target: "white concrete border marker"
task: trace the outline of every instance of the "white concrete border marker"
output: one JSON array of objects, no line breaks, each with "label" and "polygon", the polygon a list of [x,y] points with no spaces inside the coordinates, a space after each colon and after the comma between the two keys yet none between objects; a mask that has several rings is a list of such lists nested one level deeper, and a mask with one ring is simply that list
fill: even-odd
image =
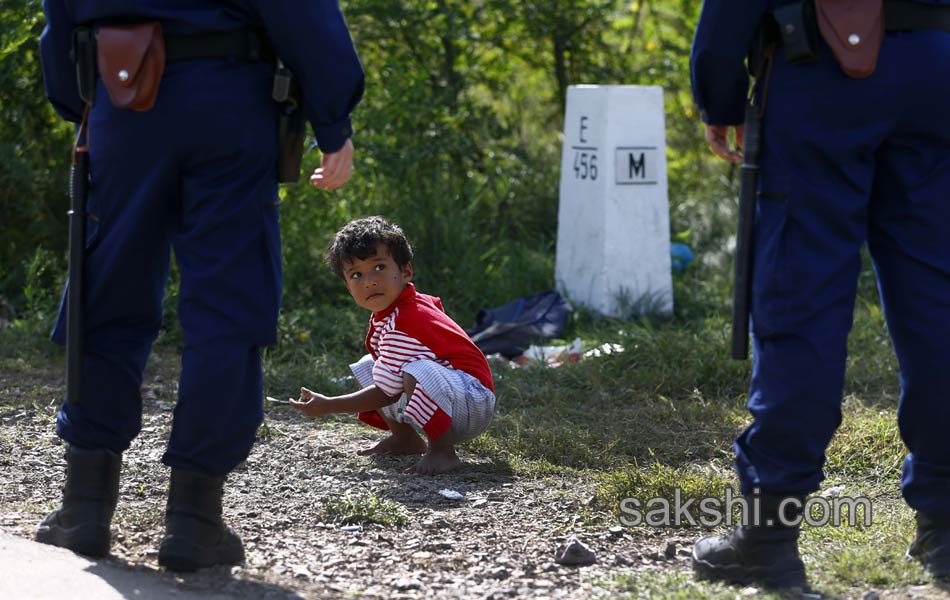
[{"label": "white concrete border marker", "polygon": [[569,299],[608,316],[624,316],[626,311],[668,314],[673,310],[665,131],[662,88],[655,86],[612,86],[576,85],[568,89],[561,168],[556,267],[556,285]]}]

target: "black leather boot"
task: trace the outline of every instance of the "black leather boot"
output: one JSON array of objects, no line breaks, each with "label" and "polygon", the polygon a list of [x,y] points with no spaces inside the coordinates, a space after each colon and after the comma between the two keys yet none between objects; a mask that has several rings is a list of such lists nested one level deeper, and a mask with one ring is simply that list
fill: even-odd
[{"label": "black leather boot", "polygon": [[[782,498],[761,496],[760,501],[762,518],[760,522],[740,525],[726,535],[704,537],[695,543],[692,553],[692,563],[694,571],[699,578],[745,584],[756,583],[768,588],[807,588],[807,580],[803,563],[799,555],[797,542],[801,527],[781,525],[777,520],[778,506]],[[786,505],[786,522],[801,510],[792,511],[790,506]],[[774,523],[770,526],[765,524],[769,518]]]},{"label": "black leather boot", "polygon": [[222,504],[223,488],[226,476],[212,476],[197,472],[178,469],[172,469],[169,495],[166,513],[166,533],[159,550],[159,564],[173,571],[190,571],[211,566],[239,564],[244,561],[244,551],[242,542],[238,535],[222,521]]},{"label": "black leather boot", "polygon": [[38,542],[66,548],[80,554],[96,557],[109,555],[111,541],[110,526],[118,498],[118,489],[121,466],[121,455],[104,449],[89,450],[68,444],[65,455],[67,463],[66,479],[61,506],[49,514],[38,527],[35,538]]},{"label": "black leather boot", "polygon": [[950,518],[940,518],[919,512],[916,514],[917,526],[916,536],[908,549],[907,555],[920,561],[924,567],[935,579],[950,579]]}]

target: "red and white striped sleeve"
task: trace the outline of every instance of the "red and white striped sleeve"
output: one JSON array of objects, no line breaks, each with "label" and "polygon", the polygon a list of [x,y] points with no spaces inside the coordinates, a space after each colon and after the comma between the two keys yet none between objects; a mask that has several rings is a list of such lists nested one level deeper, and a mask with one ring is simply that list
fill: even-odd
[{"label": "red and white striped sleeve", "polygon": [[389,396],[397,396],[403,392],[404,386],[402,370],[406,364],[422,359],[435,360],[434,352],[416,339],[399,330],[393,329],[382,336],[378,346],[379,356],[375,363],[373,370],[373,380],[377,387]]}]

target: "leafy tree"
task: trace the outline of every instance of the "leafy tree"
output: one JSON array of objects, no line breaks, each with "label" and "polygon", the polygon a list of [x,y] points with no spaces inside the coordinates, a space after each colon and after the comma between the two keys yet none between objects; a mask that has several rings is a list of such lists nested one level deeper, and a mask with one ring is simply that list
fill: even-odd
[{"label": "leafy tree", "polygon": [[[42,248],[56,249],[56,256],[64,255],[66,243],[65,215],[68,205],[68,165],[72,128],[59,118],[46,100],[40,69],[38,39],[45,22],[39,0],[18,1],[0,4],[0,20],[5,24],[0,33],[0,213],[3,225],[3,234],[0,238],[0,298],[15,296],[11,291],[23,288],[30,258]],[[6,306],[20,302],[22,298],[16,297]],[[4,309],[0,304],[0,318]]]},{"label": "leafy tree", "polygon": [[[357,155],[355,175],[348,185],[333,193],[318,192],[306,184],[283,187],[282,227],[285,256],[285,307],[291,312],[348,301],[340,286],[320,263],[329,236],[350,218],[381,213],[401,223],[415,242],[419,285],[468,311],[552,286],[563,112],[567,86],[578,83],[661,85],[665,94],[672,233],[708,253],[723,249],[732,226],[733,195],[728,168],[710,159],[690,97],[688,51],[700,6],[686,0],[343,0],[343,7],[367,73],[367,93],[355,116]],[[4,234],[0,240],[0,303],[32,311],[23,292],[29,265],[37,265],[36,249],[43,248],[44,281],[57,280],[48,274],[65,264],[68,151],[72,129],[55,115],[43,94],[37,43],[44,22],[39,0],[7,0],[0,9],[5,26],[0,35],[0,196]],[[319,160],[317,151],[305,156],[305,168],[312,169]],[[30,280],[30,297],[36,299],[36,278]]]}]

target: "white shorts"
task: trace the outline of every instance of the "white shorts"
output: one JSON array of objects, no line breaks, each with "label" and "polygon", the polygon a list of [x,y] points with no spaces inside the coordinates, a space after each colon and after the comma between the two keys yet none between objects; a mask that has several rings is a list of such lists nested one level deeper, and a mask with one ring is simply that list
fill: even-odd
[{"label": "white shorts", "polygon": [[[466,372],[450,368],[430,360],[422,359],[405,364],[402,371],[412,376],[418,383],[411,399],[404,392],[397,401],[379,410],[388,418],[396,422],[408,424],[431,438],[430,432],[447,416],[451,421],[450,428],[455,442],[469,440],[483,433],[491,423],[495,402],[495,395],[476,378]],[[349,365],[361,388],[374,384],[373,373],[374,360],[368,353],[356,363]]]}]

